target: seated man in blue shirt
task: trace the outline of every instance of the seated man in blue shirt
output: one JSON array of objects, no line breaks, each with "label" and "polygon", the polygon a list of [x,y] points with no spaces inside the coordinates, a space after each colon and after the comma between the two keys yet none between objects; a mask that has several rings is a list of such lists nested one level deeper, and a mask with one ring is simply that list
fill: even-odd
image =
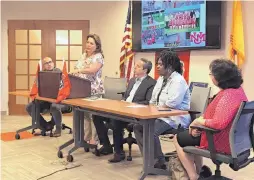
[{"label": "seated man in blue shirt", "polygon": [[[156,81],[148,75],[152,68],[152,62],[142,58],[136,62],[134,71],[135,77],[130,80],[126,91],[124,95],[124,101],[148,105],[151,98],[152,92]],[[112,120],[113,128],[113,133],[114,149],[115,153],[112,159],[109,160],[110,163],[114,163],[119,162],[125,159],[125,154],[123,150],[123,131],[124,127],[126,127],[128,123],[117,120]],[[105,125],[103,121],[108,122],[110,119],[100,116],[93,115],[93,121],[99,138],[100,142],[103,146],[99,149],[100,153],[105,155],[113,153],[113,148],[112,148],[107,134],[108,130]]]},{"label": "seated man in blue shirt", "polygon": [[[150,102],[150,104],[156,105],[160,107],[167,107],[175,109],[184,110],[190,110],[190,94],[188,86],[182,74],[182,66],[179,58],[176,53],[169,50],[162,51],[157,60],[157,68],[160,75],[154,88]],[[155,168],[166,169],[165,158],[161,148],[159,137],[162,133],[172,128],[177,129],[181,123],[181,127],[187,128],[189,125],[191,120],[189,115],[181,115],[179,116],[174,116],[166,118],[160,118],[155,120],[154,145],[155,150],[154,150],[157,161],[154,166]],[[135,136],[140,149],[141,153],[143,153],[143,129],[142,125],[134,124],[134,130]]]}]

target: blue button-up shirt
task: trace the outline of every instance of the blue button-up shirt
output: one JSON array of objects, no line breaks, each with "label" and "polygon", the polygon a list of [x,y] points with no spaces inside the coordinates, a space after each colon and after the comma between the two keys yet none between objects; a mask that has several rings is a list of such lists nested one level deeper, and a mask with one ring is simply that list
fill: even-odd
[{"label": "blue button-up shirt", "polygon": [[[190,94],[188,86],[183,76],[177,72],[173,72],[169,78],[167,79],[166,84],[162,90],[160,95],[158,99],[158,96],[163,84],[163,76],[159,77],[153,91],[151,101],[150,99],[150,104],[155,104],[159,106],[163,106],[165,105],[171,108],[181,110],[189,110],[190,108]],[[166,118],[159,118],[167,123],[172,127],[176,129],[180,123],[182,127],[187,128],[191,122],[190,115],[180,115],[178,116],[173,116]]]}]

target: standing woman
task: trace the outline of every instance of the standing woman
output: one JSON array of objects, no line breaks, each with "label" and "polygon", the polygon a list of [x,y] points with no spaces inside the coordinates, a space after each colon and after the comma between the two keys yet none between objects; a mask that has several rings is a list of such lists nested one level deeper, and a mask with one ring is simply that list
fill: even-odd
[{"label": "standing woman", "polygon": [[[74,70],[71,74],[88,80],[91,81],[91,95],[100,97],[101,95],[105,93],[103,84],[102,79],[102,68],[104,64],[104,57],[101,46],[101,41],[99,36],[95,34],[90,34],[87,36],[87,40],[84,54],[81,57],[76,64],[74,68]],[[98,144],[98,138],[97,133],[92,120],[92,114],[88,113],[85,113],[85,138],[84,136],[85,141],[86,141],[91,144]]]}]

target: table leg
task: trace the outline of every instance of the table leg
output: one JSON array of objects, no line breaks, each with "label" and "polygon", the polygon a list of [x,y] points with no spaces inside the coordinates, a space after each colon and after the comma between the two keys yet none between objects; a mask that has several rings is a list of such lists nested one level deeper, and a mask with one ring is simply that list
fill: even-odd
[{"label": "table leg", "polygon": [[34,126],[32,125],[18,130],[16,132],[17,134],[21,132],[29,130],[34,128]]},{"label": "table leg", "polygon": [[[76,146],[77,138],[79,137],[79,133],[80,115],[79,111],[76,110],[76,108],[73,108],[73,129],[74,133],[73,134],[73,138],[70,140],[66,142],[60,146],[59,145],[58,152],[59,152],[63,149],[69,146],[74,143],[74,147],[70,150],[69,149],[68,155],[77,149]],[[60,158],[62,158],[62,155],[59,155],[61,156],[57,156]]]},{"label": "table leg", "polygon": [[[94,148],[95,145],[91,145],[87,144],[84,140],[84,112],[79,110],[78,109],[74,107],[73,110],[73,131],[74,131],[73,135],[73,139],[70,140],[65,143],[59,147],[59,151],[68,146],[74,143],[74,147],[71,148],[68,152],[67,160],[70,162],[74,161],[73,160],[73,158],[71,154],[79,148],[82,147],[90,148]],[[60,157],[62,157],[61,155]]]},{"label": "table leg", "polygon": [[73,137],[74,135],[73,139],[74,147],[68,151],[68,155],[69,155],[80,147],[80,137],[81,121],[82,121],[81,118],[81,112],[79,111],[75,108],[73,108],[73,126],[74,132]]},{"label": "table leg", "polygon": [[155,164],[154,157],[154,120],[146,120],[148,121],[144,121],[143,128],[143,171],[140,178],[138,179],[142,180],[145,179],[146,176],[150,174],[163,175],[169,175],[169,171],[165,170],[154,168],[154,162]]},{"label": "table leg", "polygon": [[140,180],[146,179],[144,178],[148,175],[149,171],[149,162],[150,164],[149,159],[149,136],[148,138],[149,130],[149,125],[148,121],[144,121],[143,128],[143,172],[141,174]]},{"label": "table leg", "polygon": [[149,120],[148,123],[148,134],[146,136],[148,137],[148,141],[146,142],[148,145],[148,155],[149,153],[148,159],[149,169],[150,169],[154,167],[154,125],[155,121],[153,120]]},{"label": "table leg", "polygon": [[149,128],[148,135],[147,134],[149,143],[148,151],[149,153],[148,159],[149,157],[148,162],[149,166],[148,173],[151,174],[161,175],[165,175],[169,176],[169,172],[166,170],[154,168],[155,161],[154,152],[155,151],[154,148],[154,127],[155,121],[153,120],[149,120],[148,123],[148,128],[149,126],[148,130]]},{"label": "table leg", "polygon": [[78,111],[79,115],[79,120],[77,124],[76,128],[79,129],[78,133],[76,134],[77,136],[77,142],[76,142],[81,148],[82,146],[82,145],[84,142],[84,112],[80,111]]},{"label": "table leg", "polygon": [[59,147],[59,151],[60,151],[65,148],[74,143],[74,139],[72,139],[68,141]]},{"label": "table leg", "polygon": [[32,123],[30,124],[33,124],[29,126],[18,130],[15,132],[18,134],[21,132],[26,131],[32,129],[38,128],[40,125],[39,121],[40,109],[40,105],[38,100],[34,100],[32,108]]},{"label": "table leg", "polygon": [[36,100],[35,98],[34,103],[34,111],[33,109],[34,115],[32,115],[32,121],[35,125],[35,128],[39,128],[40,126],[40,104],[39,100]]}]

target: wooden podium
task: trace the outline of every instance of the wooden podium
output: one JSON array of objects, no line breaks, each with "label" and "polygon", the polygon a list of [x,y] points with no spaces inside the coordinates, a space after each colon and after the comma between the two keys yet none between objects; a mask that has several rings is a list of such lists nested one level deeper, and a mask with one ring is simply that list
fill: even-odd
[{"label": "wooden podium", "polygon": [[[52,71],[54,72],[44,71],[40,71],[38,75],[38,86],[39,96],[42,97],[54,99],[57,99],[58,93],[60,86],[63,86],[62,76],[61,72]],[[72,75],[68,75],[70,80],[71,85],[71,89],[70,94],[67,99],[84,98],[91,96],[91,82],[88,80]]]},{"label": "wooden podium", "polygon": [[90,97],[91,95],[91,83],[90,81],[73,75],[69,75],[69,77],[71,84],[71,91],[69,97],[67,99],[81,98]]}]

